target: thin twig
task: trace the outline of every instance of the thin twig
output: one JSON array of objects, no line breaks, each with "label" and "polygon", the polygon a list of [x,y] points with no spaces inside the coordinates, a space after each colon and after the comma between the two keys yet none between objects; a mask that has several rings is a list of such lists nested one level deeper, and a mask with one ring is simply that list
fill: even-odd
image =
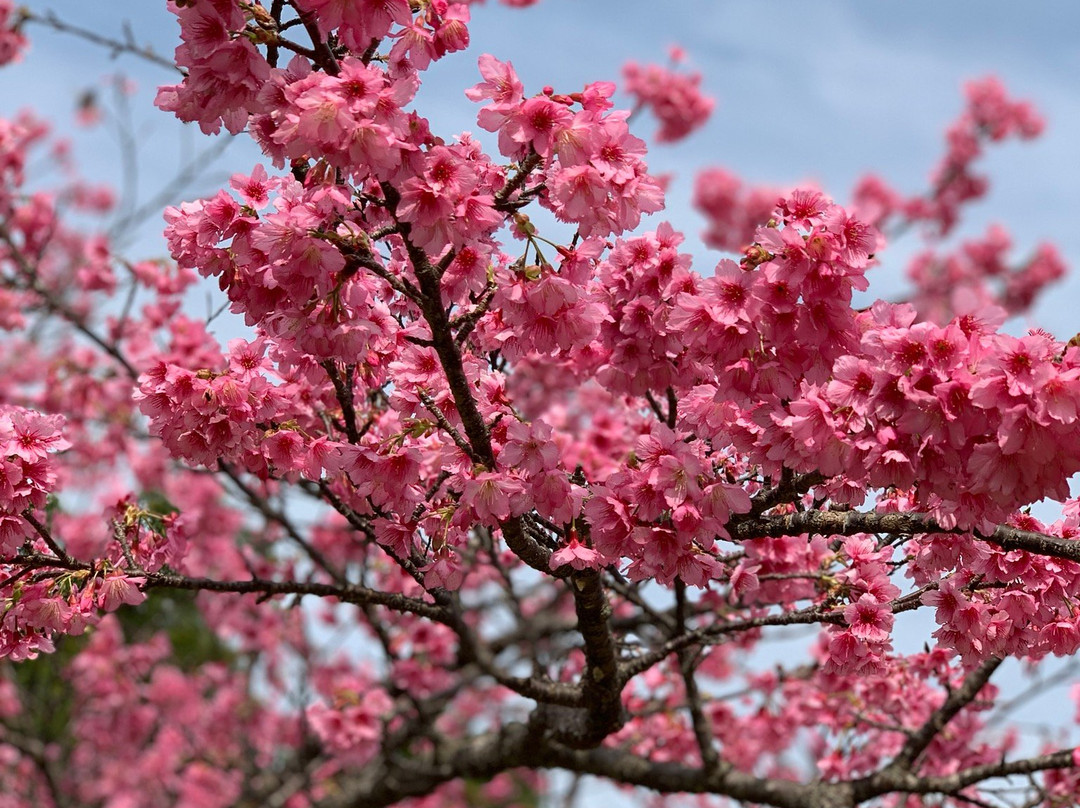
[{"label": "thin twig", "polygon": [[129,28],[125,27],[123,40],[105,36],[95,31],[83,28],[64,21],[51,10],[41,15],[24,8],[20,11],[24,20],[51,28],[59,32],[71,34],[110,50],[113,57],[123,54],[130,54],[172,71],[179,72],[181,76],[187,76],[186,72],[172,61],[156,54],[150,45],[140,45],[135,42]]}]

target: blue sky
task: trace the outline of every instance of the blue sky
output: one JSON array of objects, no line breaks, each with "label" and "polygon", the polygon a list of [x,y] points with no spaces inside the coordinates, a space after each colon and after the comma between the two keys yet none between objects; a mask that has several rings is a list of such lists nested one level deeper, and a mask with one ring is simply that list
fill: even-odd
[{"label": "blue sky", "polygon": [[[991,221],[1004,224],[1013,234],[1018,258],[1046,238],[1057,242],[1070,266],[1080,266],[1080,232],[1072,224],[1080,214],[1080,188],[1073,178],[1080,132],[1080,94],[1074,85],[1080,58],[1074,32],[1080,28],[1080,4],[1059,0],[1029,4],[981,0],[909,0],[903,3],[830,2],[809,6],[776,0],[660,4],[649,0],[544,0],[530,9],[509,9],[491,0],[473,9],[473,49],[438,62],[427,78],[422,107],[441,135],[475,129],[475,107],[460,94],[477,80],[475,57],[484,50],[514,62],[530,93],[546,84],[570,92],[595,79],[617,79],[625,60],[665,61],[669,45],[683,45],[718,106],[707,128],[683,143],[651,149],[652,169],[676,174],[663,217],[687,232],[698,270],[707,273],[716,259],[695,240],[703,222],[689,207],[690,184],[695,168],[721,164],[751,181],[785,185],[812,179],[843,203],[856,178],[871,168],[904,192],[919,192],[942,151],[943,129],[961,108],[961,83],[970,78],[996,73],[1013,94],[1032,99],[1049,120],[1048,132],[1037,142],[999,146],[981,164],[994,180],[990,197],[973,208],[962,233],[980,234]],[[71,127],[71,114],[78,92],[110,73],[123,72],[139,84],[132,115],[140,141],[140,182],[145,198],[201,140],[150,107],[154,86],[176,80],[165,70],[126,56],[112,60],[98,47],[33,25],[33,48],[23,64],[0,73],[0,115],[31,104],[72,135],[83,170],[101,180],[116,176],[117,146],[106,130],[87,134]],[[136,40],[170,56],[178,28],[163,4],[152,0],[31,0],[27,6],[118,36],[127,22]],[[1038,308],[1037,321],[1065,339],[1080,330],[1068,303],[1080,290],[1080,279],[1072,278]],[[885,265],[875,278],[878,295],[892,298],[901,287],[902,260],[917,245],[909,238],[881,254]],[[193,196],[221,185],[230,170],[248,170],[260,156],[247,142],[237,142]],[[134,249],[160,253],[160,219],[147,224]],[[641,118],[635,131],[650,134],[653,122]]]}]

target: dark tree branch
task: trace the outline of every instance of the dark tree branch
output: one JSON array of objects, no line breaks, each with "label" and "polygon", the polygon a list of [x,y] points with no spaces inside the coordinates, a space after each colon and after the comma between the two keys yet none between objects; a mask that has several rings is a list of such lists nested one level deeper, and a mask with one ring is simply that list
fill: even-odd
[{"label": "dark tree branch", "polygon": [[808,625],[822,623],[843,624],[842,612],[815,606],[801,610],[734,621],[720,621],[703,628],[686,632],[639,656],[620,664],[620,676],[627,681],[655,665],[670,655],[695,644],[707,645],[715,642],[723,636],[769,626]]},{"label": "dark tree branch", "polygon": [[522,161],[516,174],[508,180],[506,184],[495,196],[495,209],[505,212],[512,212],[517,206],[510,202],[510,197],[523,187],[531,173],[541,163],[541,157],[533,151]]},{"label": "dark tree branch", "polygon": [[[450,321],[442,301],[441,287],[437,271],[424,251],[410,241],[410,226],[406,223],[399,223],[402,238],[419,284],[422,297],[420,304],[422,312],[431,332],[433,346],[439,358],[467,438],[476,457],[489,469],[496,469],[496,463],[487,426],[474,398],[464,367],[460,347],[455,339]],[[505,520],[500,526],[508,547],[529,566],[546,574],[551,574],[549,561],[551,552],[526,536],[520,517]],[[395,211],[399,196],[398,191],[386,182],[382,186],[390,211]]]},{"label": "dark tree branch", "polygon": [[1031,758],[972,767],[947,776],[929,776],[918,778],[911,786],[900,789],[911,793],[929,794],[934,793],[951,794],[963,788],[994,778],[1003,778],[1055,769],[1065,769],[1076,768],[1073,760],[1076,749],[1067,749]]},{"label": "dark tree branch", "polygon": [[379,605],[398,612],[415,614],[442,623],[447,623],[449,617],[442,606],[397,593],[381,591],[354,585],[339,585],[294,581],[278,581],[255,578],[242,581],[228,581],[158,572],[146,572],[144,588],[164,588],[271,596],[292,595],[311,595],[338,599],[342,602],[360,605]]},{"label": "dark tree branch", "polygon": [[459,434],[457,430],[446,418],[430,395],[422,390],[418,390],[418,396],[425,407],[435,420],[438,425],[451,439],[466,456],[475,463],[480,461],[475,454],[471,445]]},{"label": "dark tree branch", "polygon": [[42,539],[49,548],[57,557],[62,564],[70,565],[74,560],[60,545],[51,534],[47,527],[37,520],[29,508],[21,514],[25,520],[33,527],[35,531]]},{"label": "dark tree branch", "polygon": [[[702,707],[702,702],[696,679],[696,655],[692,647],[685,647],[677,653],[680,673],[684,684],[686,706],[691,718],[692,726],[704,770],[708,772],[715,771],[720,764],[719,756],[714,743],[714,735],[712,726]],[[686,630],[686,585],[680,578],[675,581],[677,634],[683,634]]]},{"label": "dark tree branch", "polygon": [[546,726],[546,734],[553,739],[572,748],[590,748],[599,745],[606,737],[620,728],[626,720],[620,698],[624,682],[619,675],[617,646],[608,621],[611,610],[597,570],[582,570],[572,573],[569,582],[574,598],[578,629],[583,639],[586,664],[582,676],[583,709],[574,711],[545,709],[547,705],[540,705],[535,718]]},{"label": "dark tree branch", "polygon": [[1080,563],[1080,542],[1000,525],[989,535],[959,528],[949,529],[942,527],[930,515],[918,513],[865,513],[854,511],[823,511],[813,510],[773,516],[736,517],[728,527],[732,537],[737,540],[796,535],[807,533],[822,535],[851,535],[859,533],[883,533],[909,535],[940,533],[970,535],[1006,550],[1019,550]]},{"label": "dark tree branch", "polygon": [[526,698],[532,699],[541,704],[570,708],[581,708],[585,701],[585,697],[581,688],[567,683],[547,681],[536,676],[529,678],[511,676],[499,669],[495,662],[493,651],[490,644],[478,639],[458,613],[450,624],[460,639],[463,661],[473,662],[486,674],[502,685]]},{"label": "dark tree branch", "polygon": [[[351,444],[359,444],[360,436],[357,426],[352,387],[341,375],[333,361],[327,360],[321,363],[334,388],[335,396],[342,411],[342,419],[344,423],[346,436]],[[347,381],[351,381],[350,374]]]},{"label": "dark tree branch", "polygon": [[[384,267],[377,262],[371,253],[351,245],[347,246],[338,243],[339,239],[329,239],[340,247],[346,262],[346,266],[342,273],[343,279],[350,277],[361,268],[366,269],[384,281],[396,291],[415,303],[419,303],[422,297],[419,291],[408,280],[394,276]],[[369,238],[375,240],[380,234],[370,234]],[[398,232],[396,227],[384,235]]]},{"label": "dark tree branch", "polygon": [[[436,762],[431,756],[415,757],[407,762],[381,760],[344,779],[339,792],[317,803],[317,808],[382,808],[407,797],[428,794],[443,783],[462,777],[488,778],[518,766],[561,769],[578,774],[587,774],[664,793],[716,794],[744,802],[786,808],[850,808],[886,793],[955,795],[965,787],[994,777],[1005,777],[1073,766],[1071,749],[1018,761],[981,765],[943,776],[918,776],[912,772],[895,769],[856,781],[799,783],[791,780],[758,777],[726,767],[708,771],[681,763],[648,759],[619,748],[604,747],[582,750],[545,740],[528,726],[513,722],[499,731],[465,739],[446,741],[442,759]],[[395,763],[408,766],[407,775]]]},{"label": "dark tree branch", "polygon": [[[320,31],[314,14],[294,5],[301,22],[311,41],[313,47],[309,58],[313,62],[330,76],[337,76],[340,70],[337,59],[329,46],[324,40]],[[287,46],[283,40],[274,44],[282,46]],[[289,43],[292,47],[295,51],[295,43]]]},{"label": "dark tree branch", "polygon": [[496,285],[492,282],[487,285],[481,298],[469,312],[456,319],[451,325],[458,330],[455,338],[459,345],[463,345],[479,321],[489,309],[495,295]]},{"label": "dark tree branch", "polygon": [[791,502],[799,498],[811,488],[824,482],[827,478],[818,472],[812,472],[798,476],[793,475],[795,474],[785,467],[782,479],[777,485],[760,490],[752,499],[752,505],[750,516],[756,517],[778,504]]},{"label": "dark tree branch", "polygon": [[[577,748],[594,746],[623,725],[624,719],[620,696],[624,681],[619,677],[616,643],[608,621],[610,609],[599,572],[595,570],[574,571],[564,566],[553,574],[569,578],[586,659],[582,688],[586,710],[574,710],[541,701],[535,720],[560,739]],[[471,450],[468,454],[493,471],[497,466],[489,432],[465,372],[460,346],[456,339],[442,297],[439,273],[425,252],[411,242],[409,224],[399,223],[402,237],[423,297],[420,304]],[[499,526],[509,548],[528,565],[547,575],[553,575],[550,565],[551,551],[526,535],[522,519],[518,517],[505,520]],[[391,211],[396,208],[398,197],[396,189],[384,183],[384,193]]]}]

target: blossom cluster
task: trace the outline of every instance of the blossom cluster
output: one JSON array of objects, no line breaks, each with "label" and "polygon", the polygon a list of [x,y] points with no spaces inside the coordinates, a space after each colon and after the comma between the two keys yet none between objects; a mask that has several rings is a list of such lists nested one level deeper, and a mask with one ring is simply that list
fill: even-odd
[{"label": "blossom cluster", "polygon": [[18,17],[13,0],[0,0],[0,65],[8,64],[19,60],[27,45],[26,37],[20,32],[18,24]]},{"label": "blossom cluster", "polygon": [[56,487],[57,473],[51,454],[70,448],[71,444],[62,434],[63,416],[46,415],[16,407],[2,407],[0,411],[0,555],[9,556],[15,554],[22,542],[36,537],[32,525],[21,516],[25,512],[43,512],[49,493]]},{"label": "blossom cluster", "polygon": [[[933,586],[921,599],[935,610],[936,638],[941,647],[953,650],[966,660],[974,661],[990,655],[1017,656],[1038,660],[1048,655],[1071,656],[1080,648],[1080,619],[1073,605],[1080,591],[1076,582],[1080,564],[1063,560],[1047,564],[1027,553],[978,546],[973,539],[930,534],[911,541],[905,549],[915,558],[907,573],[919,584]],[[1030,516],[1017,516],[1010,521],[1014,527],[1074,538],[1080,533],[1077,500],[1067,501],[1065,519],[1046,527]]]},{"label": "blossom cluster", "polygon": [[623,66],[623,76],[626,83],[626,91],[634,97],[638,106],[649,108],[662,125],[653,137],[657,143],[669,143],[679,141],[704,124],[712,112],[716,102],[702,93],[700,87],[702,77],[700,73],[685,75],[655,64],[642,66],[632,60]]},{"label": "blossom cluster", "polygon": [[1029,309],[1041,292],[1064,276],[1066,271],[1062,257],[1053,245],[1044,243],[1037,246],[1030,258],[1018,264],[1010,265],[1007,255],[1013,244],[1008,234],[1001,226],[991,226],[982,238],[965,241],[955,251],[942,255],[933,250],[923,251],[912,258],[907,268],[907,275],[914,282],[916,291],[910,302],[918,310],[920,319],[936,322],[946,322],[962,309],[977,306],[997,305],[1011,316]]},{"label": "blossom cluster", "polygon": [[140,603],[145,597],[131,578],[118,570],[82,571],[41,577],[25,582],[20,580],[25,573],[17,558],[19,553],[38,552],[48,558],[56,548],[46,543],[47,529],[43,525],[48,498],[56,486],[58,473],[53,454],[70,449],[72,444],[62,435],[64,420],[60,415],[45,415],[17,407],[3,407],[0,411],[0,615],[0,656],[22,659],[53,649],[53,633],[78,634],[98,619],[98,610],[113,611],[122,605]]},{"label": "blossom cluster", "polygon": [[725,527],[732,515],[749,511],[751,501],[743,488],[726,482],[722,458],[716,470],[703,441],[687,441],[666,426],[656,425],[650,435],[642,436],[635,448],[635,466],[612,474],[603,485],[595,486],[585,509],[594,546],[606,564],[629,558],[628,574],[635,579],[654,579],[664,584],[676,580],[704,588],[711,580],[721,577],[721,568],[714,557],[716,540],[730,538]]},{"label": "blossom cluster", "polygon": [[646,172],[644,142],[630,133],[625,111],[611,110],[614,85],[601,81],[590,85],[582,92],[563,96],[550,91],[527,99],[512,64],[484,54],[480,59],[480,71],[485,80],[466,93],[473,101],[489,101],[481,109],[477,122],[485,130],[498,133],[499,153],[516,161],[535,153],[541,158],[545,188],[539,196],[541,204],[552,211],[559,220],[576,224],[581,236],[603,236],[636,228],[643,213],[655,212],[663,207],[662,186]]},{"label": "blossom cluster", "polygon": [[[988,181],[973,169],[987,143],[1000,143],[1012,138],[1029,139],[1039,136],[1045,124],[1029,102],[1012,100],[999,80],[991,76],[966,84],[967,107],[947,130],[945,154],[931,176],[931,187],[926,193],[906,196],[875,174],[864,175],[852,189],[850,210],[862,220],[888,234],[901,232],[914,225],[925,225],[923,235],[933,239],[950,234],[960,220],[963,207],[987,195]],[[755,229],[767,222],[777,199],[791,192],[779,188],[747,184],[725,168],[709,167],[695,174],[693,205],[706,217],[708,225],[702,237],[709,246],[740,253],[752,241]],[[1008,291],[994,298],[1011,311],[1029,300],[1058,273],[1051,268],[1060,262],[1042,246],[1033,260],[1037,268],[1008,275],[994,271],[975,255],[960,260],[970,263],[960,286],[995,287],[998,280],[1007,282]],[[945,278],[955,273],[955,268],[927,273],[928,256],[915,258],[909,273],[920,289],[916,296],[927,318],[949,319],[945,312],[928,310],[928,304],[946,305],[953,288]],[[987,241],[1001,242],[1002,234],[988,235]],[[980,280],[971,269],[986,273]]]},{"label": "blossom cluster", "polygon": [[222,372],[206,369],[192,370],[162,361],[140,377],[141,385],[135,396],[141,410],[150,420],[151,428],[171,453],[195,465],[215,468],[220,461],[233,462],[256,473],[264,471],[269,463],[282,472],[292,471],[302,462],[304,453],[298,446],[299,436],[293,437],[294,431],[277,425],[287,405],[286,393],[266,377],[261,344],[235,340],[230,345],[227,369]]},{"label": "blossom cluster", "polygon": [[695,177],[693,203],[695,208],[706,217],[708,227],[702,234],[703,241],[710,247],[733,252],[741,252],[752,243],[758,227],[768,221],[775,207],[776,202],[783,194],[772,188],[745,185],[737,176],[722,168],[709,168],[698,172]]}]

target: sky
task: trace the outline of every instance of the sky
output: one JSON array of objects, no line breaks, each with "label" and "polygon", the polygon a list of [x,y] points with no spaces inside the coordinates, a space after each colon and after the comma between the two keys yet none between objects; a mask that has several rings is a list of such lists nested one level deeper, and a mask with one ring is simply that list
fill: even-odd
[{"label": "sky", "polygon": [[[855,180],[870,169],[903,192],[916,193],[927,187],[929,174],[943,152],[943,129],[961,111],[963,81],[992,74],[999,77],[1014,96],[1030,99],[1048,120],[1047,132],[1037,141],[994,147],[978,166],[993,179],[989,197],[970,208],[959,237],[981,234],[991,222],[1003,224],[1013,236],[1017,258],[1029,254],[1041,240],[1054,241],[1074,273],[1039,304],[1032,321],[1065,340],[1080,330],[1080,227],[1079,139],[1080,3],[1064,0],[1022,3],[993,0],[906,0],[900,3],[847,0],[809,4],[773,0],[661,3],[654,0],[544,0],[530,9],[510,9],[490,1],[473,9],[471,50],[445,58],[428,72],[421,106],[438,135],[476,131],[476,106],[462,92],[479,80],[475,58],[484,51],[514,63],[530,94],[547,85],[569,93],[594,80],[618,80],[624,61],[665,62],[670,45],[681,45],[717,106],[708,126],[680,144],[650,148],[651,169],[674,174],[667,210],[652,219],[649,228],[666,219],[686,232],[697,271],[707,274],[719,256],[704,249],[697,236],[705,224],[688,204],[694,170],[721,165],[750,182],[789,186],[809,179],[844,204]],[[0,71],[0,116],[31,106],[71,139],[76,158],[87,177],[122,185],[129,180],[138,188],[140,204],[152,198],[182,164],[201,154],[205,141],[151,106],[155,85],[178,80],[167,70],[124,54],[117,57],[74,36],[35,25],[27,30],[34,43],[22,64]],[[118,38],[129,29],[134,40],[168,57],[176,43],[176,21],[157,0],[28,0],[27,7]],[[73,114],[79,94],[117,73],[134,80],[138,90],[129,98],[131,145],[117,139],[112,123],[91,131],[75,127]],[[241,137],[170,204],[208,194],[223,186],[232,171],[248,172],[259,159],[257,151]],[[873,274],[871,292],[894,298],[901,288],[904,259],[919,243],[900,240],[881,253],[882,267]],[[162,222],[158,214],[148,217],[125,246],[128,259],[163,256]],[[139,168],[135,179],[123,179],[124,155]],[[655,130],[653,121],[636,120],[635,133],[644,136]],[[1036,719],[1054,710],[1046,700],[1031,707]]]},{"label": "sky", "polygon": [[[971,209],[958,237],[980,235],[991,222],[1004,224],[1014,238],[1014,254],[1019,260],[1045,239],[1056,243],[1070,266],[1080,266],[1080,229],[1068,225],[1080,216],[1080,186],[1076,181],[1076,145],[1080,140],[1080,93],[1074,85],[1080,58],[1074,32],[1080,28],[1080,4],[1059,0],[1028,4],[987,0],[907,0],[903,3],[868,3],[846,0],[807,5],[775,0],[658,3],[651,0],[544,0],[528,9],[510,9],[492,1],[473,7],[472,49],[443,59],[428,73],[420,101],[437,134],[476,131],[475,108],[461,93],[477,81],[476,56],[485,51],[512,60],[530,93],[546,85],[572,92],[591,80],[618,80],[625,61],[666,62],[668,47],[680,44],[718,105],[707,127],[680,144],[651,147],[649,161],[652,171],[674,174],[666,210],[651,219],[650,227],[666,219],[687,233],[697,270],[707,274],[718,257],[699,243],[704,220],[689,205],[693,173],[704,166],[723,166],[751,182],[787,186],[811,180],[844,204],[855,180],[871,169],[902,191],[914,194],[927,187],[929,173],[943,152],[943,130],[961,109],[963,81],[991,74],[999,76],[1013,95],[1031,99],[1048,120],[1047,134],[1036,141],[994,147],[979,164],[992,178],[991,195]],[[119,72],[133,80],[139,89],[129,100],[142,203],[208,142],[151,107],[155,86],[177,80],[167,70],[126,55],[113,59],[99,46],[35,25],[28,30],[35,44],[23,63],[0,73],[0,115],[32,105],[71,137],[83,172],[117,185],[121,151],[110,124],[90,132],[73,127],[73,110],[80,92]],[[121,39],[127,29],[135,41],[169,57],[179,28],[163,3],[152,0],[29,0],[27,7]],[[1069,302],[1080,293],[1080,274],[1059,286],[1038,308],[1033,321],[1066,340],[1080,329]],[[197,197],[224,185],[230,171],[249,171],[261,155],[242,137],[181,198]],[[892,299],[903,287],[903,265],[919,242],[903,238],[881,253],[882,268],[873,275],[871,292]],[[155,216],[147,220],[130,247],[145,254],[161,254],[161,221]],[[635,133],[646,137],[655,128],[646,116],[635,122]]]}]

